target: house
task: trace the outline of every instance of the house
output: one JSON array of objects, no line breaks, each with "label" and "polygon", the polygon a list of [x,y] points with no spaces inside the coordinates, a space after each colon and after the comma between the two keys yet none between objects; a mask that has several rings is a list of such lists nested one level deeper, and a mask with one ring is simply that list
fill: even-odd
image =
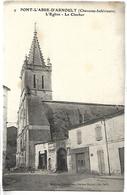
[{"label": "house", "polygon": [[7,143],[7,116],[8,102],[8,91],[10,91],[10,90],[7,86],[3,85],[3,168],[5,168],[6,164],[6,157]]},{"label": "house", "polygon": [[116,112],[118,113],[112,115],[108,115],[103,118],[99,118],[95,120],[91,120],[83,124],[69,130],[69,140],[71,144],[70,149],[70,166],[68,166],[69,170],[69,171],[76,172],[87,172],[92,173],[107,174],[111,175],[112,174],[123,174],[124,172],[124,114],[123,110],[119,112]]}]

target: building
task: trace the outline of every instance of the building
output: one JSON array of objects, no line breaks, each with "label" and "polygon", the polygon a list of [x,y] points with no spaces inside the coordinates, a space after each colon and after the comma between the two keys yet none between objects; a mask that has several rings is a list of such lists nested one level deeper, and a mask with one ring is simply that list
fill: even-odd
[{"label": "building", "polygon": [[64,140],[59,139],[61,140],[52,141],[44,143],[36,144],[35,147],[35,169],[38,170],[36,169],[46,170],[54,172],[59,171],[68,171],[69,158],[68,154],[67,156],[69,149],[70,151],[70,147],[69,140],[67,139],[62,139]]},{"label": "building", "polygon": [[14,126],[10,126],[12,127],[8,127],[7,130],[7,143],[6,158],[6,166],[9,170],[9,168],[14,168],[16,165],[16,156],[17,140],[17,128]]},{"label": "building", "polygon": [[35,30],[33,39],[30,51],[28,57],[26,56],[22,69],[21,74],[21,80],[22,86],[21,91],[20,104],[18,114],[18,123],[17,144],[17,148],[16,163],[17,167],[32,167],[38,169],[47,169],[55,171],[57,170],[62,171],[68,171],[67,162],[67,154],[69,151],[68,133],[70,129],[76,125],[80,125],[90,120],[95,120],[96,118],[103,117],[109,115],[114,114],[124,109],[123,105],[112,105],[81,103],[74,102],[52,101],[52,88],[51,79],[52,65],[48,57],[47,63],[45,63],[40,47],[38,39],[36,30]]},{"label": "building", "polygon": [[123,174],[124,172],[124,113],[125,112],[122,111],[118,112],[118,113],[94,120],[91,120],[82,125],[78,125],[78,126],[74,128],[69,130],[69,140],[71,144],[70,149],[69,157],[70,161],[70,166],[68,166],[69,170],[72,172],[86,172],[103,174],[107,174],[111,175],[116,174]]},{"label": "building", "polygon": [[35,169],[46,169],[54,172],[58,170],[61,171],[68,171],[71,173],[83,173],[106,174],[110,175],[119,174],[124,174],[124,109],[112,115],[108,115],[104,117],[100,117],[86,122],[82,124],[75,125],[69,129],[69,138],[67,139],[59,140],[37,144],[35,146]]},{"label": "building", "polygon": [[8,102],[8,91],[10,91],[10,89],[6,86],[3,85],[3,168],[5,168],[6,164],[5,166],[6,162],[5,164],[6,160],[6,156],[7,142],[7,116]]}]

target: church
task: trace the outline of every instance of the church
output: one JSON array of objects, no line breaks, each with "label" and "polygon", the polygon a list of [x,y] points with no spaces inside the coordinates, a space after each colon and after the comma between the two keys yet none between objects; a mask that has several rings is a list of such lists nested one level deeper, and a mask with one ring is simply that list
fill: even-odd
[{"label": "church", "polygon": [[[47,60],[47,64],[44,60],[41,50],[36,30],[35,30],[29,55],[25,57],[21,72],[21,88],[20,103],[18,113],[18,125],[17,142],[16,165],[18,167],[24,167],[26,168],[31,167],[35,169],[49,170],[54,172],[59,171],[73,171],[77,172],[84,171],[91,171],[92,162],[92,158],[97,151],[93,150],[90,155],[90,146],[92,143],[88,143],[86,148],[84,141],[92,140],[90,136],[94,136],[94,132],[90,126],[97,123],[105,125],[104,121],[115,118],[121,121],[121,114],[123,117],[124,111],[124,105],[112,105],[104,104],[84,103],[74,102],[56,101],[52,100],[52,65],[49,58]],[[96,127],[97,135],[102,138],[101,140],[97,140],[97,145],[99,142],[99,147],[104,144],[104,149],[106,153],[106,163],[107,169],[106,173],[111,171],[109,164],[110,163],[107,155],[109,152],[108,141],[105,133],[104,135],[99,134],[100,130],[100,126]],[[78,139],[78,146],[73,135],[74,135],[77,128],[85,128],[85,130],[81,130],[86,133],[84,139],[80,130],[77,133]],[[102,152],[98,152],[99,158],[99,162],[104,161],[102,157]],[[124,137],[122,133],[121,138],[121,143],[120,147],[123,148],[123,144]],[[123,130],[124,125],[123,121],[119,123],[121,128],[117,130]],[[104,172],[104,166],[99,165],[102,173]],[[88,129],[85,127],[90,125]],[[74,144],[75,148],[71,148]],[[105,131],[102,126],[102,131]],[[121,162],[123,163],[123,156]],[[123,149],[121,154],[123,155]],[[83,159],[85,154],[85,160]],[[115,142],[116,144],[119,139]],[[103,142],[100,141],[103,139]]]}]

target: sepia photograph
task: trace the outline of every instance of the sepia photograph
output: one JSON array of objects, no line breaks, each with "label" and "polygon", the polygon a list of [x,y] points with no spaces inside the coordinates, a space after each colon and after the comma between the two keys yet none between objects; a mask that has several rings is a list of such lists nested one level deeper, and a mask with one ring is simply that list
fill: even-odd
[{"label": "sepia photograph", "polygon": [[124,190],[124,115],[125,55],[124,57],[125,6],[124,2],[103,2],[65,1],[35,1],[4,1],[4,59],[3,106],[3,125],[2,138],[3,136],[2,163],[3,191],[66,191],[123,192]]}]

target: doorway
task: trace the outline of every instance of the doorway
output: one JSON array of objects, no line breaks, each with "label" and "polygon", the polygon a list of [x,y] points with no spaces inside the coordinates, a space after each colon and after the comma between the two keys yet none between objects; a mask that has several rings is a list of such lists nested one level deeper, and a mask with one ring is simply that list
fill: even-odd
[{"label": "doorway", "polygon": [[119,149],[119,156],[120,162],[121,174],[125,173],[124,172],[124,147],[120,148]]},{"label": "doorway", "polygon": [[65,149],[64,148],[60,148],[57,152],[57,170],[60,171],[67,171],[67,153]]},{"label": "doorway", "polygon": [[87,148],[85,148],[85,151],[81,153],[77,153],[76,156],[76,169],[78,173],[82,173],[85,172],[89,173],[90,171],[90,162],[89,153],[89,149]]},{"label": "doorway", "polygon": [[105,170],[104,156],[104,151],[102,150],[98,150],[97,152],[98,160],[98,164],[99,172],[100,174],[104,174]]},{"label": "doorway", "polygon": [[47,152],[45,149],[44,153],[40,153],[39,151],[39,162],[38,169],[47,169]]}]

